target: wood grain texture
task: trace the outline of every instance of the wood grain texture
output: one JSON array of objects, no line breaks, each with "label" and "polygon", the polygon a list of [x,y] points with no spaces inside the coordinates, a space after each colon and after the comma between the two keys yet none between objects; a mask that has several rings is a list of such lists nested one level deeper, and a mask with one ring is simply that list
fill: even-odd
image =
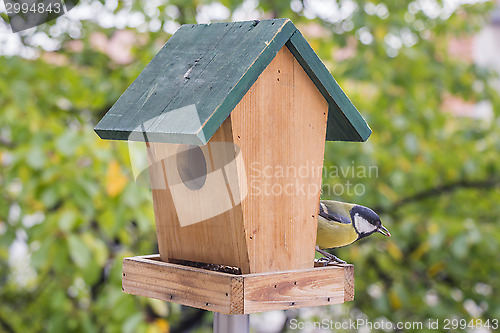
[{"label": "wood grain texture", "polygon": [[324,146],[324,135],[326,128],[328,104],[321,94],[287,48],[283,47],[230,115],[234,142],[240,146],[243,160],[246,164],[246,183],[240,182],[240,188],[248,186],[248,194],[242,202],[245,231],[249,257],[251,273],[278,271],[293,269],[310,268],[313,264],[316,233],[317,211],[319,202]]},{"label": "wood grain texture", "polygon": [[342,303],[350,298],[346,295],[351,292],[345,289],[346,281],[354,281],[353,265],[333,265],[300,270],[257,274],[234,275],[195,268],[160,261],[159,255],[125,258],[123,262],[123,291],[130,294],[144,296],[195,307],[228,314],[243,314],[276,310]]},{"label": "wood grain texture", "polygon": [[231,282],[231,297],[230,314],[240,314],[244,313],[244,277],[242,276],[240,277],[234,277]]},{"label": "wood grain texture", "polygon": [[231,287],[234,276],[223,273],[219,273],[173,264],[168,264],[160,261],[158,256],[138,256],[140,257],[125,258],[123,262],[122,287],[123,291],[130,294],[139,295],[162,300],[172,302],[216,312],[227,313],[231,313]]},{"label": "wood grain texture", "polygon": [[350,265],[345,265],[345,271],[344,269],[345,275],[344,296],[344,301],[353,301],[354,299],[355,292],[354,283],[354,266]]},{"label": "wood grain texture", "polygon": [[342,303],[344,302],[344,278],[345,273],[343,268],[323,267],[319,268],[289,272],[279,272],[272,274],[250,274],[245,276],[244,287],[244,308],[246,313],[261,312],[263,308],[267,311],[315,306]]},{"label": "wood grain texture", "polygon": [[236,152],[232,140],[231,122],[227,120],[212,138],[208,145],[201,147],[207,161],[208,173],[206,184],[200,190],[190,191],[181,181],[176,170],[175,153],[180,145],[160,143],[149,143],[148,156],[150,160],[150,172],[159,250],[162,260],[168,262],[170,258],[239,267],[245,274],[250,271],[243,224],[242,207],[235,198],[240,196],[236,163],[227,164],[226,161],[234,161]]}]

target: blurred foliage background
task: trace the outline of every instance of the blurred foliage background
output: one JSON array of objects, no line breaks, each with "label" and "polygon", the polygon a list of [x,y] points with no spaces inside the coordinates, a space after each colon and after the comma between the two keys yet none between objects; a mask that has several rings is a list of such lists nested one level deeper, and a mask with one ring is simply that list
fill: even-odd
[{"label": "blurred foliage background", "polygon": [[[83,0],[76,8],[53,22],[13,35],[3,21],[0,42],[0,327],[0,332],[210,332],[212,314],[121,293],[121,258],[157,252],[151,192],[134,184],[127,143],[100,141],[92,128],[181,24],[262,18],[289,17],[298,26],[375,132],[367,143],[326,143],[323,197],[359,203],[377,209],[393,235],[389,240],[374,236],[335,253],[356,265],[356,298],[348,304],[251,316],[255,332],[291,331],[288,320],[357,319],[424,322],[429,318],[500,319],[499,191],[500,99],[493,87],[497,79],[491,70],[475,65],[466,55],[449,52],[453,42],[471,37],[489,22],[494,3],[431,0],[370,2],[355,0],[274,0],[270,1],[210,0],[105,1]],[[487,117],[457,116],[453,106],[487,102],[492,111]],[[375,174],[331,174],[331,170],[376,166]],[[335,184],[347,184],[361,184],[357,192],[333,191]]]}]

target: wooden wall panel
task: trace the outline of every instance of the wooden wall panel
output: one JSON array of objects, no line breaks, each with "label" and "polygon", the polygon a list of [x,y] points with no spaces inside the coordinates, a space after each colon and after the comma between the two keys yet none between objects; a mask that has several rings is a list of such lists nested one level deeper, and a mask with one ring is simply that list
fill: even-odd
[{"label": "wooden wall panel", "polygon": [[240,188],[247,187],[248,193],[242,202],[246,241],[248,248],[251,273],[278,271],[294,269],[311,268],[313,264],[317,217],[319,200],[328,108],[327,102],[287,48],[283,47],[233,111],[230,117],[233,131],[234,142],[240,146],[246,171],[246,179],[240,177]]},{"label": "wooden wall panel", "polygon": [[[226,120],[207,145],[201,147],[205,156],[208,169],[207,179],[204,186],[198,190],[189,190],[182,182],[177,171],[176,156],[179,145],[160,143],[149,143],[148,156],[150,160],[150,171],[158,242],[161,259],[168,262],[170,258],[240,267],[244,273],[249,272],[249,263],[245,241],[241,204],[234,197],[241,197],[238,186],[234,146],[232,142],[231,123]],[[227,165],[221,161],[233,161]],[[204,219],[203,214],[208,214],[209,218]]]}]

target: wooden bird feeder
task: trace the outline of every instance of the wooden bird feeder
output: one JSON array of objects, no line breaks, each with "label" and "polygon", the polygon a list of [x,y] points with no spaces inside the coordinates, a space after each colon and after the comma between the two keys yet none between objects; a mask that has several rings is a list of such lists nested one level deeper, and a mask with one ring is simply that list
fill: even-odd
[{"label": "wooden bird feeder", "polygon": [[261,21],[184,25],[175,33],[94,129],[102,139],[141,141],[146,143],[159,249],[159,255],[125,258],[123,264],[123,289],[126,293],[145,296],[227,314],[239,314],[340,303],[353,299],[353,265],[314,267],[315,244],[325,139],[331,141],[365,141],[372,131],[296,27],[287,18]]}]

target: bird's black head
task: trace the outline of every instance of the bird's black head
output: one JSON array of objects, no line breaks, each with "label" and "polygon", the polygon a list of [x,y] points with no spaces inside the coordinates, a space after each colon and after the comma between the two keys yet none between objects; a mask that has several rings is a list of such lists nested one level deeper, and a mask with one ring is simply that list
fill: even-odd
[{"label": "bird's black head", "polygon": [[374,211],[369,208],[357,205],[352,208],[350,212],[351,218],[353,222],[354,227],[360,238],[368,236],[375,232],[378,232],[386,236],[390,236],[389,232],[382,224],[380,218]]}]

